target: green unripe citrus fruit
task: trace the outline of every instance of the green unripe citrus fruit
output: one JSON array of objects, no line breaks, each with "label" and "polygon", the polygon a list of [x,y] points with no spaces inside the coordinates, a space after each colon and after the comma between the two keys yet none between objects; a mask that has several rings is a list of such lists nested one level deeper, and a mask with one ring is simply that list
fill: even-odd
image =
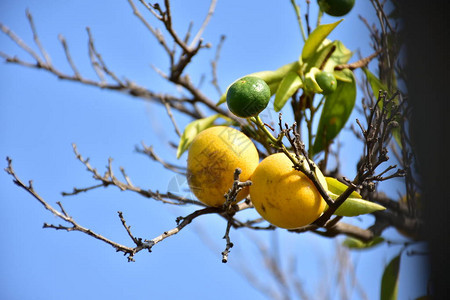
[{"label": "green unripe citrus fruit", "polygon": [[323,12],[324,12],[329,15],[337,17],[343,16],[347,14],[353,7],[355,3],[355,0],[317,0],[318,4]]},{"label": "green unripe citrus fruit", "polygon": [[258,115],[263,110],[267,107],[271,96],[270,88],[265,81],[258,77],[250,76],[246,76],[236,81],[229,87],[226,98],[228,107],[232,113],[239,117],[246,118]]},{"label": "green unripe citrus fruit", "polygon": [[316,73],[315,78],[318,84],[323,91],[322,94],[326,95],[329,94],[333,93],[336,89],[337,85],[337,81],[333,74],[329,72],[323,71],[317,74]]}]

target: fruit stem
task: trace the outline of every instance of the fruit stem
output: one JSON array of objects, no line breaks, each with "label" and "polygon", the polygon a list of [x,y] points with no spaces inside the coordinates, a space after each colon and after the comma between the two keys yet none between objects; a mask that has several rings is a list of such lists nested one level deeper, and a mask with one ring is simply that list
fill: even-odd
[{"label": "fruit stem", "polygon": [[322,16],[323,16],[323,12],[320,8],[319,6],[319,10],[317,19],[317,23],[316,27],[318,27],[320,25]]},{"label": "fruit stem", "polygon": [[250,120],[254,122],[257,126],[259,128],[263,131],[273,144],[273,146],[277,148],[288,155],[288,156],[294,164],[298,163],[296,159],[292,156],[291,155],[285,146],[281,141],[284,136],[284,132],[281,132],[277,138],[275,138],[272,134],[267,128],[258,115],[258,116],[254,117],[251,117]]},{"label": "fruit stem", "polygon": [[250,120],[254,122],[257,126],[257,127],[261,129],[273,143],[278,144],[281,140],[274,137],[272,134],[266,127],[260,118],[258,114],[256,117],[251,117]]}]

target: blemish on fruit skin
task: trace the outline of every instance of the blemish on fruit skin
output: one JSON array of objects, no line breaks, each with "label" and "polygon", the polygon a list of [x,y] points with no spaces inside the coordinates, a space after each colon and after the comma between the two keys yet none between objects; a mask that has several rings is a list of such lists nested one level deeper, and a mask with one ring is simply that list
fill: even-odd
[{"label": "blemish on fruit skin", "polygon": [[266,200],[266,202],[271,208],[276,209],[280,209],[279,205],[277,204],[279,203],[277,203],[272,200],[268,198],[264,199]]},{"label": "blemish on fruit skin", "polygon": [[261,206],[261,208],[265,214],[266,211],[266,209],[263,203]]}]

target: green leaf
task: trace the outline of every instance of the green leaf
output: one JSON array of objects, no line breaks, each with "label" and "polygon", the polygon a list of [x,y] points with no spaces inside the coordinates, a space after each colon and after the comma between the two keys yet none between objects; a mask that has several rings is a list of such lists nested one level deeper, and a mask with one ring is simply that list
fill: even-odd
[{"label": "green leaf", "polygon": [[[351,217],[371,213],[377,211],[383,210],[387,209],[383,206],[360,198],[348,197],[344,202],[335,212],[334,215],[340,216]],[[328,193],[331,198],[335,201],[339,196],[339,194],[335,194],[328,189]],[[328,180],[327,183],[328,185]]]},{"label": "green leaf", "polygon": [[[335,211],[334,215],[350,217],[374,212],[380,210],[385,210],[385,207],[381,205],[362,199],[361,195],[355,191],[350,194],[350,195],[339,208]],[[349,187],[336,179],[331,177],[324,177],[327,183],[328,189],[328,193],[333,200],[335,200]]]},{"label": "green leaf", "polygon": [[339,81],[335,92],[325,96],[325,103],[322,111],[313,146],[312,153],[315,154],[323,150],[339,133],[347,121],[354,107],[356,96],[356,85],[353,73],[349,70],[347,70],[348,75],[353,80],[350,82]]},{"label": "green leaf", "polygon": [[[343,183],[332,177],[325,177],[326,181],[327,181],[328,189],[331,192],[337,195],[339,195],[343,193],[348,187],[348,186]],[[350,197],[357,198],[362,198],[362,196],[358,193],[355,191],[350,194]]]},{"label": "green leaf", "polygon": [[190,123],[186,126],[184,131],[180,139],[177,151],[177,159],[187,150],[194,139],[200,132],[206,129],[211,126],[214,122],[221,114],[217,114],[212,116],[201,119],[198,119]]},{"label": "green leaf", "polygon": [[387,91],[387,87],[372,73],[366,68],[362,68],[362,69],[364,72],[370,85],[375,99],[378,99],[379,92],[380,90]]},{"label": "green leaf", "polygon": [[303,85],[302,81],[300,77],[296,72],[290,71],[286,75],[282,80],[276,92],[274,103],[274,108],[277,112],[281,110],[286,103],[289,98]]},{"label": "green leaf", "polygon": [[334,23],[319,25],[309,36],[304,45],[301,56],[302,61],[305,62],[315,53],[324,40],[333,30],[343,19],[342,19]]},{"label": "green leaf", "polygon": [[382,276],[381,287],[380,300],[397,300],[398,284],[398,278],[400,263],[400,254],[391,260],[389,264],[386,267],[384,271]]},{"label": "green leaf", "polygon": [[317,82],[315,77],[318,72],[319,74],[320,70],[318,68],[314,67],[310,69],[310,70],[305,76],[305,78],[304,87],[306,91],[314,93],[322,93],[323,91]]},{"label": "green leaf", "polygon": [[372,239],[372,240],[368,242],[364,242],[358,239],[350,237],[348,237],[344,240],[343,245],[344,246],[351,249],[360,250],[368,249],[380,244],[384,242],[384,238],[383,238],[379,236]]},{"label": "green leaf", "polygon": [[276,81],[278,82],[274,82],[268,85],[270,89],[271,93],[271,96],[275,94],[280,84],[280,81]]},{"label": "green leaf", "polygon": [[349,83],[353,82],[352,81],[352,77],[348,71],[344,70],[336,70],[331,73],[335,76],[335,77],[337,80],[342,81]]},{"label": "green leaf", "polygon": [[310,69],[314,67],[319,68],[322,64],[327,56],[328,56],[334,45],[334,44],[335,43],[328,39],[325,39],[313,54],[305,63],[306,65],[304,69],[304,72],[308,72]]},{"label": "green leaf", "polygon": [[273,79],[277,81],[281,81],[286,75],[289,72],[295,72],[299,71],[300,67],[300,65],[298,61],[294,61],[279,68],[274,71],[276,73],[274,74],[273,75]]}]

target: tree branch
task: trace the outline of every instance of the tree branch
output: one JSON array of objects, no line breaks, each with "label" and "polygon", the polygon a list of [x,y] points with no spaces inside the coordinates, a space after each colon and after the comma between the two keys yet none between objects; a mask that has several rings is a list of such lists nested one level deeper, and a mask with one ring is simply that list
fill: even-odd
[{"label": "tree branch", "polygon": [[369,56],[361,59],[356,62],[348,64],[344,64],[338,65],[334,67],[334,70],[339,70],[348,69],[353,70],[359,68],[366,67],[370,62],[371,61],[381,53],[381,50],[379,50]]},{"label": "tree branch", "polygon": [[8,157],[7,158],[8,165],[5,169],[6,172],[13,177],[13,181],[16,185],[25,190],[43,205],[45,209],[49,211],[59,218],[66,222],[71,224],[72,226],[55,225],[46,223],[44,223],[43,228],[52,228],[58,230],[74,231],[78,231],[86,234],[96,239],[105,242],[117,250],[115,251],[122,252],[128,256],[129,261],[133,261],[133,255],[137,252],[137,248],[131,248],[117,243],[101,235],[96,233],[89,229],[80,225],[71,217],[67,213],[60,202],[57,203],[61,211],[59,211],[46,202],[34,189],[30,180],[29,185],[25,185],[17,176],[12,166],[12,159]]}]

